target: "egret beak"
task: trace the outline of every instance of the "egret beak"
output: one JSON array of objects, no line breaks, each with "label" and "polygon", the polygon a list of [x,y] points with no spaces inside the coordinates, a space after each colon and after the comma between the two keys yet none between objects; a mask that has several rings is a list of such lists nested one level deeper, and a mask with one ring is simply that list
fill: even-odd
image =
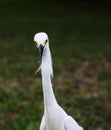
[{"label": "egret beak", "polygon": [[42,59],[43,52],[44,48],[44,46],[40,44],[39,47],[38,47],[41,59]]}]

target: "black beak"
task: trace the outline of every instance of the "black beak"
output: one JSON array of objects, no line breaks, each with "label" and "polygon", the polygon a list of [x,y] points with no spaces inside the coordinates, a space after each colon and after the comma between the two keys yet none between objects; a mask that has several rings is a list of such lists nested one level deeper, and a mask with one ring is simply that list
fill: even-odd
[{"label": "black beak", "polygon": [[45,46],[41,45],[38,47],[41,59],[42,59],[42,58],[44,47]]}]

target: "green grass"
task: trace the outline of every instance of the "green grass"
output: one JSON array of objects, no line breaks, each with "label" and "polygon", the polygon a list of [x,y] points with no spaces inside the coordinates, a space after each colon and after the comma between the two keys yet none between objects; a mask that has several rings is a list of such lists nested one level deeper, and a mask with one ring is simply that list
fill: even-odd
[{"label": "green grass", "polygon": [[43,113],[43,103],[42,90],[41,77],[39,73],[35,76],[33,74],[38,67],[39,55],[37,50],[33,43],[33,37],[36,32],[44,31],[48,33],[50,41],[50,46],[53,58],[54,76],[53,82],[55,94],[60,105],[79,122],[80,125],[84,127],[84,129],[89,130],[101,129],[102,130],[110,130],[111,118],[110,120],[111,114],[111,93],[110,95],[111,89],[111,60],[110,62],[111,56],[111,16],[110,12],[105,11],[85,12],[80,12],[76,6],[75,10],[71,4],[69,10],[67,5],[50,5],[46,4],[46,5],[38,3],[34,4],[33,2],[17,2],[19,3],[14,2],[6,4],[2,2],[0,10],[1,19],[0,22],[0,130],[32,130],[39,129],[40,123]]}]

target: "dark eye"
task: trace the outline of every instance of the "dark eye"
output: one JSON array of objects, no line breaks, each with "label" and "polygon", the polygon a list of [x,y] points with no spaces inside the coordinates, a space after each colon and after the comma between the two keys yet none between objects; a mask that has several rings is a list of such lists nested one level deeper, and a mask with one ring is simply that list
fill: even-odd
[{"label": "dark eye", "polygon": [[37,46],[37,42],[34,41],[35,46]]},{"label": "dark eye", "polygon": [[45,42],[45,45],[48,41],[47,39]]}]

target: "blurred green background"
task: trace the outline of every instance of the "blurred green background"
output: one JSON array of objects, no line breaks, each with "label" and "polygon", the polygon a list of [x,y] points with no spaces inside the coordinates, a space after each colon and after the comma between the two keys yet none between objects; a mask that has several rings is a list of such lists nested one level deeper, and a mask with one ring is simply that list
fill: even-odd
[{"label": "blurred green background", "polygon": [[39,72],[35,77],[33,74],[39,66],[39,55],[37,50],[33,43],[33,37],[35,33],[43,31],[48,33],[53,60],[54,76],[53,83],[56,97],[59,103],[65,110],[67,112],[73,116],[81,126],[83,126],[85,130],[111,130],[111,10],[108,1],[76,1],[56,0],[52,1],[38,0],[1,0],[0,3],[0,130],[38,130],[43,113],[43,101],[41,77]]}]

